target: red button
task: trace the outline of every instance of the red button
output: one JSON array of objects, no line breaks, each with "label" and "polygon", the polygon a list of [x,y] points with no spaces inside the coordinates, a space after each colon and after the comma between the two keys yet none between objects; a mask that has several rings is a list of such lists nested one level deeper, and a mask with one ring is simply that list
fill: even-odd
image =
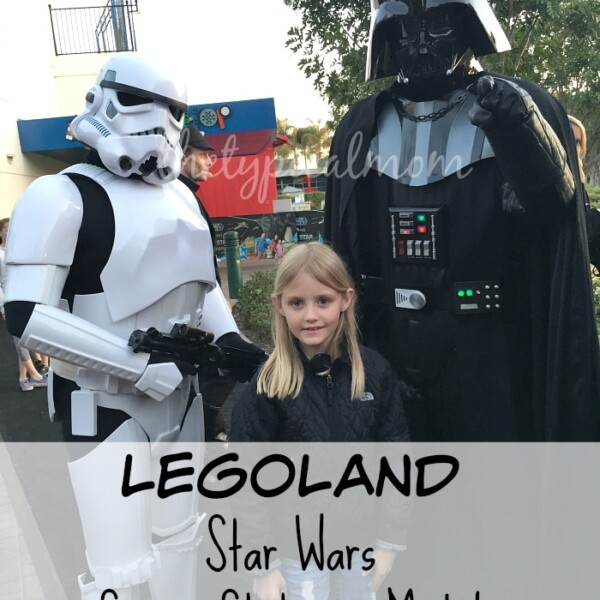
[{"label": "red button", "polygon": [[420,234],[424,234],[427,233],[427,227],[423,225],[419,225],[417,228],[417,232]]}]

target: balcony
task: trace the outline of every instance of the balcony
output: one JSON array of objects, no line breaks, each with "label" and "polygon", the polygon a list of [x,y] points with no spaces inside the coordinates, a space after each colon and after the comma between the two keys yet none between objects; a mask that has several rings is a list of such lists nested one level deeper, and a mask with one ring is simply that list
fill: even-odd
[{"label": "balcony", "polygon": [[49,4],[49,8],[55,51],[56,56],[80,54],[107,53],[136,50],[136,43],[133,13],[138,11],[137,0],[110,0],[105,6],[65,8],[53,8]]}]

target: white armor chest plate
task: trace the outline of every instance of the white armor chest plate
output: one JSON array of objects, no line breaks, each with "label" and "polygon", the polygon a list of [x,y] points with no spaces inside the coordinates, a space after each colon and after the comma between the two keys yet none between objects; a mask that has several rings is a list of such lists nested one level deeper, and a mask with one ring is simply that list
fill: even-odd
[{"label": "white armor chest plate", "polygon": [[[377,133],[371,142],[368,164],[378,172],[409,186],[421,186],[428,185],[458,172],[481,160],[495,156],[483,131],[471,123],[468,114],[475,100],[475,96],[469,94],[441,118],[434,120],[411,121],[407,118],[400,118],[393,103],[388,104],[377,117]],[[465,90],[457,90],[448,99],[416,103],[405,103],[406,108],[416,117],[425,117],[444,109],[458,100]]]},{"label": "white armor chest plate", "polygon": [[197,320],[192,313],[201,307],[204,293],[215,286],[215,280],[212,244],[209,229],[190,191],[180,181],[154,186],[141,181],[121,178],[103,169],[89,165],[75,165],[64,172],[78,173],[93,179],[105,189],[112,205],[115,221],[115,237],[111,255],[100,276],[104,293],[89,297],[79,297],[75,299],[74,313],[88,318],[91,311],[100,309],[99,304],[104,304],[112,322],[139,320],[142,313],[150,313],[157,326],[189,315],[187,322]]}]

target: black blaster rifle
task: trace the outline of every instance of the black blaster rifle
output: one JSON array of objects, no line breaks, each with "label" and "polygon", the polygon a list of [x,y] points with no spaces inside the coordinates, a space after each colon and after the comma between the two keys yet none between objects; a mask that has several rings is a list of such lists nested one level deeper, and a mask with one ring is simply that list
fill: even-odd
[{"label": "black blaster rifle", "polygon": [[173,361],[181,367],[192,366],[192,373],[205,366],[213,366],[233,373],[248,372],[248,380],[254,372],[266,359],[266,354],[257,354],[257,352],[229,346],[220,347],[212,343],[214,338],[213,333],[182,324],[175,324],[169,334],[162,333],[153,326],[146,331],[136,330],[131,333],[128,343],[135,353],[140,352],[146,352],[151,354],[151,361],[155,360],[158,362]]}]

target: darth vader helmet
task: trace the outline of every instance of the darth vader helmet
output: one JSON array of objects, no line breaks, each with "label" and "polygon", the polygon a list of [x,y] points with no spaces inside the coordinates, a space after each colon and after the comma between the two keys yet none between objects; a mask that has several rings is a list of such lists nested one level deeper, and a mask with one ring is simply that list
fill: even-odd
[{"label": "darth vader helmet", "polygon": [[178,178],[182,154],[179,140],[187,107],[187,91],[183,81],[178,81],[136,53],[119,53],[108,60],[102,68],[96,83],[86,94],[86,109],[76,117],[70,126],[73,137],[82,143],[96,150],[107,169],[122,177],[137,175],[152,184],[164,183]]},{"label": "darth vader helmet", "polygon": [[468,65],[473,58],[509,50],[510,44],[491,8],[486,0],[371,0],[372,14],[366,74],[366,81],[395,75],[409,97],[413,95],[432,97],[415,99],[431,99],[436,97],[436,93],[446,88],[448,81]]}]

